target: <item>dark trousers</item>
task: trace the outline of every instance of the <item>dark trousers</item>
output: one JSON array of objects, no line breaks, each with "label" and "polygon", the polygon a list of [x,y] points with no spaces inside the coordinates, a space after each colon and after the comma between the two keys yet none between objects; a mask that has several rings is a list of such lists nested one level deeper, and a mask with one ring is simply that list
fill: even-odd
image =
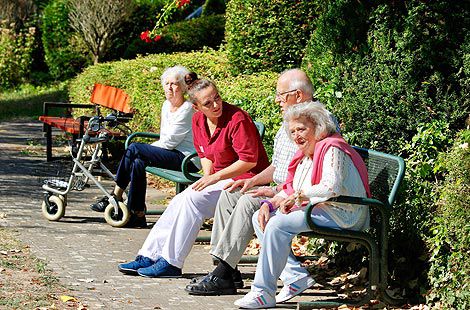
[{"label": "dark trousers", "polygon": [[[174,170],[180,170],[182,161],[186,155],[177,150],[169,150],[143,143],[133,143],[128,148],[119,165],[115,178],[115,182],[120,188],[125,189],[130,184],[128,194],[128,206],[131,211],[145,211],[145,198],[147,185],[145,167],[152,166]],[[197,169],[191,162],[188,168],[192,171],[197,171]]]}]

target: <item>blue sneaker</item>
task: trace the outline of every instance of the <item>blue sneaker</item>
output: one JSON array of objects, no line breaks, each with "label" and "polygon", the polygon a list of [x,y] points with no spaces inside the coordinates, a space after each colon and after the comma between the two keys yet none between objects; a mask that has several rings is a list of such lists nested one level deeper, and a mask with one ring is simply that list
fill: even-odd
[{"label": "blue sneaker", "polygon": [[127,263],[119,264],[118,266],[118,270],[123,273],[126,274],[130,274],[137,275],[137,271],[139,268],[143,268],[151,266],[156,263],[156,262],[147,257],[141,256],[143,255],[138,255],[134,261]]},{"label": "blue sneaker", "polygon": [[148,267],[144,268],[139,268],[137,271],[138,275],[145,277],[149,277],[153,278],[155,277],[170,278],[174,278],[181,277],[182,273],[181,269],[168,263],[164,258],[160,257],[154,264]]}]

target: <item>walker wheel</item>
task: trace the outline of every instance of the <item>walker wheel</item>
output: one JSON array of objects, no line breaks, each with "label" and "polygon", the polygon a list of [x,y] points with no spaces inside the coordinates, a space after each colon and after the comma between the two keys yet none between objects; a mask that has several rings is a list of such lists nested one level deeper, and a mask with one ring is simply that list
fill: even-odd
[{"label": "walker wheel", "polygon": [[49,203],[49,206],[44,200],[42,203],[42,213],[44,217],[50,221],[57,221],[61,219],[64,215],[65,213],[65,201],[59,197],[53,195],[47,198]]},{"label": "walker wheel", "polygon": [[114,227],[118,227],[118,228],[122,227],[126,225],[130,219],[131,214],[130,213],[126,205],[122,202],[118,202],[119,207],[117,215],[114,208],[114,207],[111,203],[107,206],[104,212],[104,217],[107,223]]}]

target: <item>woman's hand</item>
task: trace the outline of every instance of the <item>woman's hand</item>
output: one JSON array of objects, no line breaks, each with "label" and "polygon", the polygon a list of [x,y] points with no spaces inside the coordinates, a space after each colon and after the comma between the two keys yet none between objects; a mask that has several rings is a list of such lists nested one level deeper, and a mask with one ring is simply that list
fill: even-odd
[{"label": "woman's hand", "polygon": [[200,191],[209,186],[216,183],[220,180],[220,177],[216,174],[212,174],[210,175],[205,175],[193,184],[192,187],[195,191]]},{"label": "woman's hand", "polygon": [[249,190],[246,193],[252,196],[253,197],[274,197],[275,193],[276,194],[271,187],[267,186],[263,186],[255,189]]},{"label": "woman's hand", "polygon": [[282,201],[281,200],[280,207],[280,212],[284,214],[286,214],[290,213],[290,211],[295,204],[296,194],[293,194],[289,196]]},{"label": "woman's hand", "polygon": [[260,208],[259,210],[258,217],[258,221],[260,225],[261,230],[264,231],[267,224],[270,218],[270,213],[268,204],[264,203],[263,203]]}]

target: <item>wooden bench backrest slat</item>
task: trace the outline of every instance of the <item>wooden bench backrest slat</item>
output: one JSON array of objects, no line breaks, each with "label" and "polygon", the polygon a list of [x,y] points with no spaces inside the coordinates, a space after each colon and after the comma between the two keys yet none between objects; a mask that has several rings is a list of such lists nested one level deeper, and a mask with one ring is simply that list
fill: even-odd
[{"label": "wooden bench backrest slat", "polygon": [[128,95],[121,89],[110,86],[99,84],[95,84],[91,97],[90,101],[95,104],[96,104],[125,113],[131,113],[133,112],[129,104],[130,99]]}]

